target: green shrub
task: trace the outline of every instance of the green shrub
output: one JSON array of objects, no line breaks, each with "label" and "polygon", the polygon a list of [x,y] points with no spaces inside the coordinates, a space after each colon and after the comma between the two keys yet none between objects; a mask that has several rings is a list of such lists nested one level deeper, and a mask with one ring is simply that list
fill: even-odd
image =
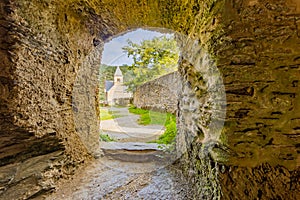
[{"label": "green shrub", "polygon": [[156,143],[161,144],[171,144],[175,142],[175,138],[177,133],[176,121],[176,117],[173,115],[169,113],[167,115],[167,119],[165,125],[165,129],[166,129],[164,133],[160,136],[158,140],[155,141]]}]

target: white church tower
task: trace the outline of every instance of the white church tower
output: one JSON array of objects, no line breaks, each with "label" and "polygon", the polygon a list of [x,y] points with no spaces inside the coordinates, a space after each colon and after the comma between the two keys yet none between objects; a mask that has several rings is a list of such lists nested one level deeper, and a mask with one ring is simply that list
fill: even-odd
[{"label": "white church tower", "polygon": [[118,66],[115,72],[114,77],[114,84],[117,85],[123,84],[123,76],[122,72],[119,67],[120,66]]},{"label": "white church tower", "polygon": [[[122,72],[118,66],[114,74],[114,79],[113,84],[111,80],[110,84],[111,82],[111,87],[107,88],[107,101],[109,105],[121,104],[119,103],[121,102],[128,102],[129,103],[131,97],[132,99],[132,94],[131,92],[127,92],[127,87],[124,85],[123,80],[123,76]],[[126,101],[124,100],[127,99]]]}]

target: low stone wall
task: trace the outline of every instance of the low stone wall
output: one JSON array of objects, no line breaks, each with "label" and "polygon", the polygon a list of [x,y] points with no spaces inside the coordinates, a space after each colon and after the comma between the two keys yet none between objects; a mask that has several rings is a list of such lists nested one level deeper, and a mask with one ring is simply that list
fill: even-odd
[{"label": "low stone wall", "polygon": [[150,81],[138,87],[134,95],[134,105],[139,108],[141,108],[159,111],[166,112],[175,113],[177,109],[178,95],[178,90],[181,84],[179,73],[176,71],[163,76],[152,81]]}]

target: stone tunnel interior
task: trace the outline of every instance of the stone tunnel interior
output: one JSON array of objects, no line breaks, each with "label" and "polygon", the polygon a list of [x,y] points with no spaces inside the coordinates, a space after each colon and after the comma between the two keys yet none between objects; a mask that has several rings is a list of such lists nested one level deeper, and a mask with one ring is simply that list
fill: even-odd
[{"label": "stone tunnel interior", "polygon": [[104,43],[108,39],[121,33],[138,28],[151,27],[166,28],[183,35],[178,40],[182,56],[179,62],[179,73],[184,85],[179,89],[180,93],[178,113],[179,120],[177,142],[179,152],[185,152],[180,159],[183,171],[197,187],[194,199],[298,199],[300,188],[299,147],[300,123],[300,17],[300,2],[296,0],[219,0],[187,1],[183,0],[167,1],[125,0],[72,0],[62,1],[32,0],[0,1],[0,92],[0,198],[9,199],[35,198],[54,189],[58,180],[71,175],[82,164],[98,156],[99,142],[99,122],[97,72]]}]

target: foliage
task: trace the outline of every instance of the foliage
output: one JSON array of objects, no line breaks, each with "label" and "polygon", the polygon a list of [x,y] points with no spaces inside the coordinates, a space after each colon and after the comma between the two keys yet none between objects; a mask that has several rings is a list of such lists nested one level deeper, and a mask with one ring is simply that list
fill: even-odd
[{"label": "foliage", "polygon": [[100,141],[109,142],[116,141],[112,138],[107,134],[100,134]]},{"label": "foliage", "polygon": [[176,121],[176,117],[174,115],[168,114],[167,119],[165,125],[166,130],[165,131],[159,138],[159,139],[155,141],[156,143],[161,144],[171,144],[175,142],[175,138],[177,133]]},{"label": "foliage", "polygon": [[165,132],[160,136],[158,140],[152,142],[154,142],[160,144],[172,144],[175,140],[176,135],[177,131],[176,122],[176,118],[173,114],[167,113],[163,113],[146,110],[138,108],[132,106],[128,109],[131,113],[140,115],[140,119],[139,119],[138,123],[144,125],[154,124],[163,125],[165,126]]},{"label": "foliage", "polygon": [[179,51],[174,37],[169,37],[163,36],[161,37],[156,37],[151,40],[145,40],[138,44],[134,43],[130,40],[128,40],[128,46],[123,47],[124,52],[126,52],[128,57],[132,57],[134,62],[131,66],[127,66],[130,71],[130,76],[133,77],[130,81],[124,82],[128,87],[130,91],[134,91],[137,86],[154,79],[162,75],[175,71],[177,68],[177,64],[179,56]]}]

